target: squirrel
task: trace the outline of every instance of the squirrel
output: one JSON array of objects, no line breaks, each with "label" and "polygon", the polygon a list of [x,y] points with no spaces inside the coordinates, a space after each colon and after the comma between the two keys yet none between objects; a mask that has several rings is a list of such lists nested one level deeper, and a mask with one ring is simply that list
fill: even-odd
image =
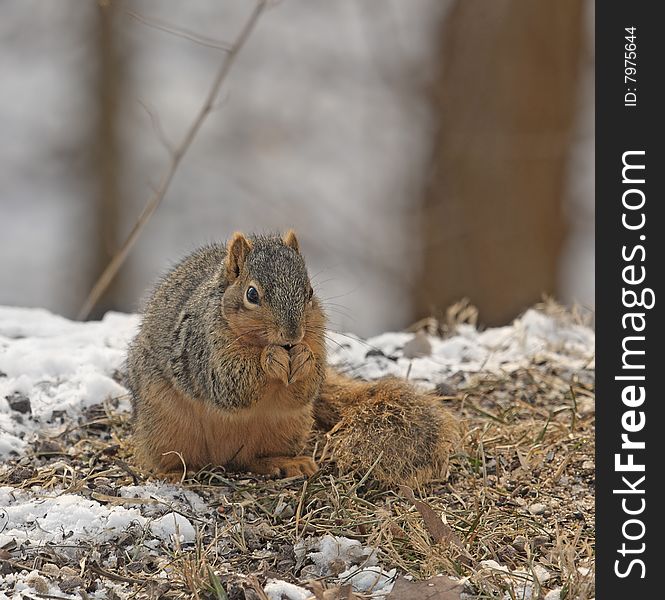
[{"label": "squirrel", "polygon": [[145,307],[139,331],[128,347],[127,382],[132,397],[135,453],[139,461],[150,470],[166,473],[198,468],[209,464],[271,476],[311,476],[319,469],[313,458],[302,453],[315,426],[331,433],[333,458],[341,469],[372,470],[373,479],[384,485],[417,484],[445,476],[450,453],[460,438],[458,424],[436,396],[417,391],[412,385],[395,378],[366,382],[352,380],[326,367],[326,321],[323,308],[312,287],[296,235],[291,229],[283,237],[234,234],[228,243],[203,246],[182,260],[160,280]]}]

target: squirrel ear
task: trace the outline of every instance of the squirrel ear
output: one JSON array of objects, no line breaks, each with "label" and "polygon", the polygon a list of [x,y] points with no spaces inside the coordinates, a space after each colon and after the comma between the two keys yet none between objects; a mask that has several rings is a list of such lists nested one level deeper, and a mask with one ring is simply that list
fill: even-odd
[{"label": "squirrel ear", "polygon": [[293,229],[289,229],[283,236],[283,241],[285,245],[293,249],[299,254],[299,243],[297,239],[296,235]]},{"label": "squirrel ear", "polygon": [[229,281],[233,281],[240,275],[247,255],[251,249],[251,243],[241,232],[235,232],[227,245],[226,270]]}]

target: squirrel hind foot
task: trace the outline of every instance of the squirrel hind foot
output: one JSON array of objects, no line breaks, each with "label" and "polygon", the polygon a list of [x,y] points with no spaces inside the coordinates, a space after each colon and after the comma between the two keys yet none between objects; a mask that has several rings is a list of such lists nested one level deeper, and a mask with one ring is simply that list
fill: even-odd
[{"label": "squirrel hind foot", "polygon": [[447,477],[449,457],[460,442],[461,434],[457,420],[441,404],[441,400],[435,396],[419,392],[409,384],[396,380],[384,380],[367,386],[365,400],[344,408],[342,418],[332,435],[333,455],[341,472],[355,470],[363,475],[372,469],[371,477],[383,486],[392,487],[404,484],[412,486]]},{"label": "squirrel hind foot", "polygon": [[251,463],[245,466],[246,469],[254,473],[274,477],[284,478],[304,476],[309,477],[315,474],[318,470],[318,466],[314,460],[308,456],[275,456],[254,459]]}]

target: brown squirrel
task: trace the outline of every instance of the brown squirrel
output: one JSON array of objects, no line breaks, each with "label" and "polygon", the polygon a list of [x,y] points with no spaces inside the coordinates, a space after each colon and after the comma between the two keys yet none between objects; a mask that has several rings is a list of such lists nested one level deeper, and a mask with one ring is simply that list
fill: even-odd
[{"label": "brown squirrel", "polygon": [[445,475],[449,456],[459,436],[458,426],[436,396],[420,393],[410,385],[394,378],[372,382],[353,381],[326,368],[325,315],[312,287],[295,233],[291,230],[283,237],[234,235],[227,245],[207,245],[184,259],[162,278],[148,301],[138,333],[129,348],[127,369],[134,410],[134,436],[137,456],[147,467],[160,472],[177,472],[184,461],[188,469],[213,464],[260,474],[281,476],[312,475],[318,468],[312,457],[301,454],[314,425],[332,431],[333,457],[342,469],[372,470],[373,478],[386,485],[415,484]]}]

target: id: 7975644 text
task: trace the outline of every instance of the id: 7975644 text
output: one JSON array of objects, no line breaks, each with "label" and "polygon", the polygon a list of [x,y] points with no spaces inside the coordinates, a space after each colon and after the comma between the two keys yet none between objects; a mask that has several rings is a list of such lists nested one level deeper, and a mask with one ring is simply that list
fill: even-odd
[{"label": "id: 7975644 text", "polygon": [[637,106],[637,54],[636,31],[636,27],[625,27],[624,78],[625,90],[624,101],[624,106],[629,107],[633,107]]}]

